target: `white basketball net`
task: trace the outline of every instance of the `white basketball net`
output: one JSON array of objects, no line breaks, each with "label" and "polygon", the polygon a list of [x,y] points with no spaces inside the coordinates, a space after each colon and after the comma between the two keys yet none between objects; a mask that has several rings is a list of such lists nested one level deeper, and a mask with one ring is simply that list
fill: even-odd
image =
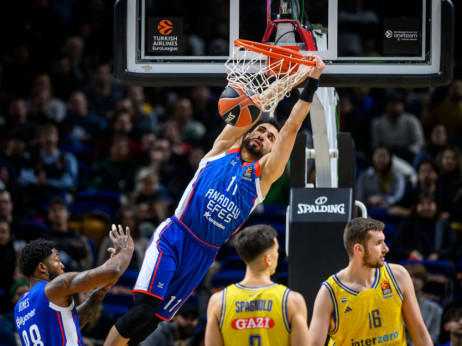
[{"label": "white basketball net", "polygon": [[234,51],[225,64],[227,74],[228,86],[232,85],[239,88],[260,105],[264,112],[270,112],[271,118],[278,104],[285,96],[289,96],[292,88],[296,85],[300,83],[300,81],[313,67],[296,63],[281,59],[270,58],[264,54],[254,52],[242,47],[235,47]]}]

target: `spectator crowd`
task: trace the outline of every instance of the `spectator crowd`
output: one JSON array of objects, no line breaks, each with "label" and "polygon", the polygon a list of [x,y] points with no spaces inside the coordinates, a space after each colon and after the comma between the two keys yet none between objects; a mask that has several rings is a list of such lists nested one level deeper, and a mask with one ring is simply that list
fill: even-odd
[{"label": "spectator crowd", "polygon": [[[46,238],[54,241],[67,270],[84,270],[104,262],[109,241],[107,231],[111,222],[129,226],[135,240],[135,250],[130,268],[137,271],[140,267],[149,238],[156,226],[171,213],[203,157],[224,125],[218,114],[217,103],[222,87],[159,87],[123,86],[114,80],[112,51],[113,3],[103,0],[69,1],[29,0],[23,8],[20,2],[9,3],[13,10],[0,9],[2,45],[0,55],[0,340],[7,340],[15,331],[12,307],[29,287],[16,266],[21,248],[31,239]],[[356,199],[365,203],[371,216],[384,222],[390,253],[386,260],[406,264],[413,278],[422,312],[435,344],[448,342],[452,326],[462,315],[462,59],[456,49],[454,80],[447,86],[417,89],[375,89],[360,87],[339,89],[339,130],[350,132],[356,142],[357,170]],[[189,345],[199,344],[203,331],[202,306],[186,306],[171,323],[165,322],[154,340],[188,340]],[[97,319],[84,330],[89,345],[99,345],[106,335],[101,330],[111,327],[115,318],[102,308]],[[282,204],[288,200],[289,188],[285,174],[274,188],[278,195],[268,195],[267,201]],[[290,100],[284,100],[276,112],[283,120],[290,108]],[[311,127],[308,119],[302,130],[311,133]]]}]

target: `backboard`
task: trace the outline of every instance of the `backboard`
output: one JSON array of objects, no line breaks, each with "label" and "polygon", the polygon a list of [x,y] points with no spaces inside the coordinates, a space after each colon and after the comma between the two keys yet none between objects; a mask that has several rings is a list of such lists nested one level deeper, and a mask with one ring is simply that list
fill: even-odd
[{"label": "backboard", "polygon": [[[453,64],[454,10],[451,1],[447,0],[286,0],[267,2],[263,0],[205,0],[197,1],[179,0],[171,1],[149,0],[117,0],[115,7],[115,76],[120,83],[148,86],[193,86],[197,85],[220,86],[226,84],[225,62],[234,48],[233,41],[239,38],[252,41],[295,47],[304,52],[313,51],[324,59],[327,65],[321,80],[321,86],[418,87],[444,85],[451,81]],[[274,30],[267,29],[268,24],[274,26]],[[305,40],[308,35],[311,40],[309,45]]]}]

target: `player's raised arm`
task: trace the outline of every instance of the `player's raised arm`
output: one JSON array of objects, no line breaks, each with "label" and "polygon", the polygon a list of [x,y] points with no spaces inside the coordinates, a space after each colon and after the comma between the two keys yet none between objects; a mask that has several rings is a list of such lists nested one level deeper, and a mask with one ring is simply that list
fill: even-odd
[{"label": "player's raised arm", "polygon": [[[58,276],[47,284],[45,288],[45,294],[51,301],[77,293],[91,290],[99,286],[103,286],[115,282],[124,273],[130,262],[134,249],[134,244],[128,228],[124,231],[121,225],[114,227],[110,232],[110,237],[114,245],[114,255],[102,265],[96,268],[79,273],[77,272],[66,273]],[[59,263],[59,254],[57,252],[54,256]]]},{"label": "player's raised arm", "polygon": [[223,292],[217,292],[211,296],[208,304],[207,313],[207,322],[205,336],[205,346],[223,346],[223,339],[219,327],[220,310],[222,305],[222,298]]},{"label": "player's raised arm", "polygon": [[406,326],[410,333],[414,344],[418,346],[431,346],[433,343],[423,320],[415,293],[411,277],[406,269],[400,265],[394,264],[390,264],[391,269],[396,278],[398,285],[402,291],[403,297],[402,313]]},{"label": "player's raised arm", "polygon": [[261,163],[261,186],[263,195],[266,195],[272,183],[278,179],[282,174],[291,154],[297,134],[310,109],[314,94],[318,86],[318,82],[325,65],[321,58],[311,55],[307,58],[317,63],[312,69],[309,69],[308,79],[298,101],[292,109],[290,115],[279,134],[272,150],[269,154],[262,158]]},{"label": "player's raised arm", "polygon": [[327,289],[322,285],[315,300],[313,314],[310,326],[310,337],[308,345],[311,346],[324,346],[328,333],[332,314],[333,314],[333,306],[331,298],[329,293]]}]

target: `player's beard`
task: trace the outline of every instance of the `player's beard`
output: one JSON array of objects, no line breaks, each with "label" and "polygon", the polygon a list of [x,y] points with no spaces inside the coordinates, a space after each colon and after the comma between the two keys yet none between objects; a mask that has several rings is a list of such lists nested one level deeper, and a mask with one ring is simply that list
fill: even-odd
[{"label": "player's beard", "polygon": [[263,155],[263,146],[260,146],[259,148],[255,145],[251,143],[252,138],[249,137],[245,138],[244,139],[242,146],[243,147],[251,154],[257,158],[257,160],[261,158]]},{"label": "player's beard", "polygon": [[380,268],[383,266],[383,262],[379,259],[373,262],[370,257],[368,250],[365,247],[365,255],[363,259],[363,263],[365,267],[366,266],[370,268]]},{"label": "player's beard", "polygon": [[49,281],[51,281],[58,276],[59,276],[59,273],[56,271],[52,269],[50,269],[48,270],[49,276]]}]

